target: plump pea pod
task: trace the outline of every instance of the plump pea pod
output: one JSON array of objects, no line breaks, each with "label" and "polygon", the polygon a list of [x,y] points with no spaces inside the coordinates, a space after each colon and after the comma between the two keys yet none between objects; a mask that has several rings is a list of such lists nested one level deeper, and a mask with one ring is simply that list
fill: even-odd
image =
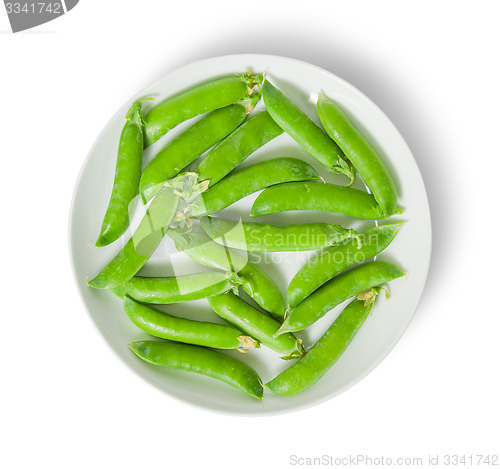
[{"label": "plump pea pod", "polygon": [[102,289],[112,289],[121,285],[133,277],[143,266],[155,251],[165,234],[176,213],[180,198],[173,188],[164,187],[150,204],[138,227],[130,239],[115,257],[101,271],[97,276],[88,283],[91,287]]},{"label": "plump pea pod", "polygon": [[271,84],[268,80],[265,80],[263,87],[263,97],[267,110],[275,122],[289,135],[309,153],[326,166],[334,173],[343,174],[350,178],[352,184],[355,177],[355,172],[346,158],[342,151],[335,142],[330,139],[321,128],[316,125],[306,114],[278,89]]},{"label": "plump pea pod", "polygon": [[283,157],[263,161],[232,172],[226,176],[193,201],[190,208],[190,216],[198,217],[215,213],[227,207],[246,196],[260,190],[279,183],[319,179],[317,172],[307,163],[296,158],[288,157]]},{"label": "plump pea pod", "polygon": [[272,252],[313,250],[328,247],[351,238],[357,238],[357,233],[352,229],[346,229],[339,225],[320,223],[294,224],[282,226],[241,221],[237,222],[220,218],[206,217],[200,220],[202,226],[206,233],[215,241],[228,247],[251,252]]},{"label": "plump pea pod", "polygon": [[195,261],[210,268],[236,273],[243,282],[241,288],[247,293],[265,310],[275,319],[282,321],[284,316],[284,303],[280,289],[268,275],[258,267],[234,251],[213,241],[204,232],[193,230],[188,233],[183,233],[177,230],[169,230],[168,235],[174,240],[176,248],[186,254]]},{"label": "plump pea pod", "polygon": [[384,284],[406,274],[397,266],[388,262],[378,261],[371,261],[354,268],[334,278],[325,284],[309,296],[296,307],[285,319],[278,333],[282,333],[301,330],[311,325],[342,302],[366,290]]},{"label": "plump pea pod", "polygon": [[273,350],[284,355],[284,359],[300,358],[305,352],[302,341],[290,333],[281,335],[275,338],[272,337],[280,327],[280,323],[257,310],[240,298],[230,292],[229,293],[213,296],[207,299],[216,314],[234,326]]},{"label": "plump pea pod", "polygon": [[322,93],[320,93],[317,105],[318,114],[323,125],[328,134],[339,146],[368,186],[387,217],[393,214],[397,207],[398,197],[395,183],[383,161],[374,149],[357,128],[351,122],[338,105]]},{"label": "plump pea pod", "polygon": [[106,246],[115,241],[125,232],[129,225],[129,205],[137,194],[141,175],[143,148],[143,125],[141,111],[141,103],[145,100],[141,100],[134,103],[126,114],[126,121],[120,137],[117,158],[113,188],[107,210],[102,223],[100,234],[95,244],[98,247]]},{"label": "plump pea pod", "polygon": [[236,288],[243,283],[235,273],[217,272],[205,272],[173,277],[134,277],[119,287],[113,290],[113,293],[120,297],[127,295],[139,302],[153,304],[169,304],[173,303],[197,300],[224,293]]},{"label": "plump pea pod", "polygon": [[175,176],[199,156],[229,134],[243,122],[247,114],[247,106],[243,103],[237,103],[210,113],[173,139],[162,149],[144,169],[140,182],[139,190],[145,202],[151,199],[160,188],[161,184]]},{"label": "plump pea pod", "polygon": [[274,121],[265,110],[254,116],[244,123],[209,152],[207,156],[201,161],[196,170],[198,172],[200,181],[210,180],[210,186],[214,185],[230,172],[251,154],[268,142],[280,135],[283,131]]},{"label": "plump pea pod", "polygon": [[258,399],[262,399],[263,391],[260,378],[256,371],[245,363],[235,358],[220,352],[199,346],[170,342],[147,340],[130,343],[129,347],[135,354],[143,360],[154,365],[196,373],[222,381]]},{"label": "plump pea pod", "polygon": [[198,321],[183,318],[179,318],[137,302],[126,295],[123,300],[123,307],[128,316],[135,325],[142,330],[156,337],[184,343],[222,349],[240,349],[246,351],[250,348],[258,347],[259,343],[251,337],[246,336],[238,329],[229,325]]},{"label": "plump pea pod", "polygon": [[320,379],[337,361],[345,351],[370,313],[378,293],[379,289],[375,288],[361,294],[346,307],[325,333],[307,353],[307,354],[266,384],[265,387],[274,393],[282,395],[292,395],[297,394],[310,387]]},{"label": "plump pea pod", "polygon": [[149,146],[179,124],[191,118],[229,105],[253,93],[252,87],[262,81],[262,76],[253,76],[249,73],[238,76],[225,78],[210,82],[186,91],[176,96],[166,99],[153,108],[144,118],[145,124],[145,146]]},{"label": "plump pea pod", "polygon": [[358,234],[359,239],[353,239],[320,252],[315,256],[294,276],[289,285],[287,293],[287,311],[292,310],[303,300],[325,283],[348,268],[358,263],[363,262],[383,251],[392,241],[402,226],[402,223],[377,226]]},{"label": "plump pea pod", "polygon": [[312,210],[332,212],[356,218],[374,220],[383,219],[385,216],[380,206],[372,195],[363,191],[333,184],[325,184],[305,181],[307,182],[293,182],[275,185],[264,190],[256,199],[251,210],[252,217],[273,213],[296,210]]}]

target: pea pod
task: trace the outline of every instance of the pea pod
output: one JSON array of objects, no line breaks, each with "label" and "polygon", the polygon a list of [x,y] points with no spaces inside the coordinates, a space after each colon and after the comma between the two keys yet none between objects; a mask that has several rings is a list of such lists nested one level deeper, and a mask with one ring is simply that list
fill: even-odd
[{"label": "pea pod", "polygon": [[232,172],[226,176],[193,201],[190,208],[190,216],[197,217],[215,213],[227,207],[246,196],[267,187],[284,182],[319,179],[318,173],[307,163],[296,158],[283,157],[263,161]]},{"label": "pea pod", "polygon": [[314,384],[335,364],[345,351],[370,313],[380,289],[375,288],[361,294],[346,307],[325,333],[307,353],[304,357],[297,361],[265,385],[265,387],[274,393],[282,395],[294,395],[300,393]]},{"label": "pea pod", "polygon": [[149,146],[179,124],[191,118],[229,105],[253,93],[252,88],[262,80],[261,76],[252,76],[249,72],[245,74],[216,80],[188,90],[176,96],[166,99],[153,108],[145,117],[145,146]]},{"label": "pea pod", "polygon": [[339,146],[368,186],[387,217],[393,214],[397,208],[398,198],[396,187],[390,173],[381,158],[359,130],[354,126],[346,115],[337,104],[328,98],[322,93],[320,93],[317,105],[318,114],[322,123],[328,134]]},{"label": "pea pod", "polygon": [[265,310],[274,318],[280,321],[284,318],[284,303],[280,289],[270,277],[258,267],[234,251],[216,243],[200,230],[194,229],[188,233],[177,230],[169,230],[168,235],[174,240],[176,248],[186,254],[195,261],[210,268],[236,273],[243,282],[241,288],[246,292]]},{"label": "pea pod", "polygon": [[313,122],[306,114],[278,89],[271,84],[268,80],[265,80],[263,87],[263,97],[267,110],[275,122],[289,135],[310,154],[323,164],[329,168],[331,172],[345,175],[351,179],[350,183],[354,182],[355,172],[346,158],[339,146],[326,135],[324,131]]},{"label": "pea pod", "polygon": [[273,120],[265,110],[252,117],[238,128],[210,151],[206,157],[200,162],[196,170],[198,172],[200,181],[210,180],[210,186],[214,185],[230,172],[251,154],[268,142],[284,132]]},{"label": "pea pod", "polygon": [[292,182],[276,185],[266,189],[258,196],[253,205],[251,211],[252,217],[273,213],[296,210],[312,210],[332,212],[356,218],[374,220],[385,218],[384,213],[372,195],[363,191],[333,184],[325,184],[305,181],[307,182]]},{"label": "pea pod", "polygon": [[262,399],[263,391],[260,378],[254,369],[245,363],[233,357],[220,352],[199,346],[170,342],[147,340],[130,343],[129,347],[139,358],[154,365],[196,373],[222,381],[258,399]]},{"label": "pea pod", "polygon": [[191,344],[222,349],[246,349],[259,346],[258,342],[250,337],[246,336],[239,330],[230,325],[198,321],[175,317],[165,312],[154,309],[135,301],[126,295],[123,300],[123,307],[128,316],[135,325],[142,330],[156,337]]},{"label": "pea pod", "polygon": [[232,325],[273,350],[285,355],[283,358],[297,358],[303,355],[305,351],[301,340],[297,338],[291,333],[281,335],[275,338],[272,337],[280,327],[280,323],[257,310],[240,298],[230,292],[229,293],[213,296],[207,299],[215,313]]},{"label": "pea pod", "polygon": [[384,284],[406,274],[397,266],[388,262],[378,261],[371,261],[356,267],[332,279],[317,290],[300,303],[285,319],[280,329],[277,334],[301,330],[311,325],[342,302],[366,290]]},{"label": "pea pod", "polygon": [[120,251],[101,271],[95,278],[88,282],[89,286],[100,289],[112,289],[121,285],[131,278],[141,269],[157,248],[174,217],[179,203],[179,196],[171,187],[164,187],[150,204],[138,227],[130,239]]},{"label": "pea pod", "polygon": [[173,303],[197,300],[227,292],[235,288],[242,283],[237,275],[224,272],[214,272],[205,272],[173,277],[134,277],[113,291],[117,296],[122,297],[126,295],[139,302],[153,304],[169,304]]},{"label": "pea pod", "polygon": [[351,238],[357,238],[357,233],[352,229],[346,229],[339,225],[323,223],[293,224],[282,226],[249,222],[236,222],[220,218],[206,217],[200,220],[202,226],[206,233],[216,242],[231,248],[253,252],[272,252],[313,250],[328,247]]},{"label": "pea pod", "polygon": [[143,125],[141,111],[141,103],[145,100],[141,100],[134,103],[126,114],[126,122],[120,135],[114,181],[111,196],[102,224],[100,234],[95,244],[98,247],[106,246],[117,240],[125,232],[129,225],[129,206],[137,194],[141,174],[143,150]]},{"label": "pea pod", "polygon": [[287,294],[287,310],[292,310],[302,301],[322,285],[343,271],[356,264],[365,261],[383,251],[392,241],[402,226],[401,223],[376,226],[359,234],[359,239],[353,239],[320,252],[307,263],[294,277],[289,284]]},{"label": "pea pod", "polygon": [[247,109],[245,103],[237,103],[210,113],[173,139],[157,154],[145,168],[141,177],[139,189],[145,202],[151,199],[160,188],[162,183],[174,177],[199,156],[229,134],[243,122],[247,114]]}]

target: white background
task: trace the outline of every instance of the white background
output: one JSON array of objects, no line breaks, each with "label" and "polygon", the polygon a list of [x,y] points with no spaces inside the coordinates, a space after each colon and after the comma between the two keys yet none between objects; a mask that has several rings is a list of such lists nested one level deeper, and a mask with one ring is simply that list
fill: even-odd
[{"label": "white background", "polygon": [[[302,457],[366,454],[372,457],[417,457],[500,453],[499,435],[500,282],[498,253],[500,92],[498,5],[497,1],[279,1],[264,3],[225,1],[83,0],[64,17],[25,33],[11,34],[5,12],[0,7],[0,135],[2,215],[1,245],[0,468],[127,468],[148,467],[287,468],[292,454]],[[392,119],[413,151],[427,187],[433,221],[433,254],[427,286],[411,325],[395,349],[375,371],[349,391],[325,404],[299,412],[264,418],[243,418],[211,413],[174,401],[138,378],[122,364],[98,334],[79,299],[72,277],[67,242],[69,207],[78,172],[93,141],[116,109],[135,93],[181,65],[206,57],[243,52],[269,53],[301,59],[328,69],[362,90]]]}]

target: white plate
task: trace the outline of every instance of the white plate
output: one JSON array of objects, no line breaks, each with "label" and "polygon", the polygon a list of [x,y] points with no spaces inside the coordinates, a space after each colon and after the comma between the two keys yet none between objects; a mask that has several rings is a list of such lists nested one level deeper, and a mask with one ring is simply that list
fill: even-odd
[{"label": "white plate", "polygon": [[[283,57],[250,54],[218,57],[193,63],[167,75],[157,83],[140,93],[119,109],[98,137],[85,162],[75,189],[70,224],[70,236],[72,259],[76,281],[87,309],[104,337],[119,357],[141,377],[172,396],[191,404],[223,412],[260,415],[294,410],[317,404],[337,395],[359,381],[378,365],[394,346],[410,322],[423,290],[430,260],[431,244],[430,214],[424,185],[416,163],[407,145],[393,124],[375,104],[351,85],[329,72],[307,63]],[[318,123],[314,99],[320,90],[341,104],[382,156],[394,176],[405,213],[397,220],[408,220],[394,241],[378,258],[395,262],[407,272],[407,278],[398,279],[389,285],[391,299],[380,298],[373,311],[345,353],[326,375],[310,389],[296,396],[284,397],[265,392],[264,405],[225,384],[199,375],[160,368],[144,363],[129,351],[127,343],[149,337],[131,323],[123,311],[120,300],[107,292],[86,287],[86,277],[92,278],[115,254],[124,242],[120,240],[105,248],[91,248],[97,237],[112,187],[117,146],[126,111],[136,98],[155,95],[160,100],[203,82],[247,70],[257,73],[266,72],[269,79],[282,90]],[[282,135],[259,150],[245,161],[245,165],[275,156],[298,156],[309,162],[329,182],[346,183],[342,177],[329,175],[316,160],[308,155],[286,135]],[[288,283],[312,253],[289,253],[261,255],[262,268],[272,276],[285,295]],[[200,267],[182,254],[176,253],[171,242],[164,240],[145,272],[168,275],[200,271]],[[291,364],[263,346],[245,355],[229,352],[253,365],[265,383]],[[261,217],[262,221],[284,222],[289,221],[322,221],[337,222],[363,230],[374,224],[322,212],[291,212]],[[168,311],[187,317],[219,321],[205,300],[166,307]],[[310,346],[317,340],[342,309],[341,305],[302,334],[306,344]],[[227,214],[247,219],[250,208],[257,195],[253,194],[226,210]],[[192,122],[179,126],[145,152],[145,163],[170,139]]]}]

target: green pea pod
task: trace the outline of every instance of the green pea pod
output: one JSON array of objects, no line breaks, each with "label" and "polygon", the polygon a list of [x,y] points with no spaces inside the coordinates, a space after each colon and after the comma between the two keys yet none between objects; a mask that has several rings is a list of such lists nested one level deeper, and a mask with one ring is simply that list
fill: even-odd
[{"label": "green pea pod", "polygon": [[173,303],[197,300],[224,293],[238,287],[242,282],[237,275],[233,273],[229,274],[225,272],[214,272],[205,272],[173,277],[134,277],[113,291],[117,296],[122,297],[126,295],[139,302],[153,304],[169,304]]},{"label": "green pea pod", "polygon": [[346,157],[336,143],[329,138],[322,129],[315,124],[306,114],[278,89],[271,84],[268,80],[265,80],[263,87],[263,97],[267,110],[275,122],[289,135],[310,154],[323,164],[329,168],[331,172],[345,175],[350,178],[350,185],[354,180],[356,174]]},{"label": "green pea pod", "polygon": [[123,284],[134,276],[143,266],[155,251],[165,234],[176,213],[180,198],[174,189],[170,187],[164,187],[150,204],[138,227],[130,239],[120,251],[101,271],[97,276],[88,283],[90,287],[101,289],[113,289]]},{"label": "green pea pod", "polygon": [[372,310],[376,298],[379,291],[377,287],[360,295],[346,307],[325,333],[305,355],[265,385],[265,387],[274,393],[282,395],[295,395],[310,387],[320,379],[337,361],[345,351]]},{"label": "green pea pod", "polygon": [[142,330],[156,337],[184,343],[222,349],[240,349],[244,350],[259,346],[258,342],[250,337],[246,336],[239,330],[230,325],[197,321],[183,318],[179,318],[137,302],[126,295],[123,299],[123,308],[133,323]]},{"label": "green pea pod", "polygon": [[206,233],[215,241],[231,248],[253,252],[267,252],[300,251],[319,249],[334,245],[351,238],[357,238],[357,233],[352,229],[346,229],[339,225],[323,223],[293,224],[284,226],[247,222],[237,222],[219,218],[205,217],[200,220],[202,226]]},{"label": "green pea pod", "polygon": [[199,164],[196,171],[198,172],[200,181],[210,180],[210,186],[214,185],[230,172],[251,154],[268,142],[284,132],[273,120],[265,110],[250,118],[210,151],[206,157]]},{"label": "green pea pod", "polygon": [[287,294],[287,310],[291,311],[302,301],[322,285],[343,271],[356,264],[365,261],[383,251],[392,241],[402,226],[402,223],[397,223],[377,226],[358,234],[359,238],[350,240],[320,252],[308,261],[306,265],[296,274],[289,284]]},{"label": "green pea pod", "polygon": [[284,318],[284,303],[280,289],[266,273],[236,252],[215,242],[200,230],[194,229],[188,233],[177,230],[169,230],[168,235],[174,240],[176,248],[186,254],[195,261],[210,268],[236,273],[243,282],[241,288],[246,292],[265,310],[274,318],[280,321]]},{"label": "green pea pod", "polygon": [[98,247],[106,246],[117,240],[125,232],[129,225],[129,206],[137,194],[141,174],[143,150],[143,125],[141,111],[141,103],[145,100],[141,100],[134,103],[126,114],[126,121],[120,137],[117,158],[114,181],[111,197],[102,224],[100,234],[95,244]]},{"label": "green pea pod", "polygon": [[262,81],[262,76],[253,76],[248,72],[239,76],[225,78],[210,82],[186,91],[176,96],[166,99],[153,108],[144,118],[145,122],[145,146],[149,146],[179,124],[193,117],[227,106],[254,93],[252,87]]},{"label": "green pea pod", "polygon": [[317,290],[300,303],[285,319],[280,329],[277,334],[302,330],[311,325],[342,302],[366,290],[383,284],[405,275],[405,273],[397,266],[388,262],[378,261],[371,261],[356,267],[332,279]]},{"label": "green pea pod", "polygon": [[170,342],[147,340],[130,343],[129,347],[139,358],[154,365],[196,373],[222,381],[258,399],[262,399],[263,390],[260,378],[254,369],[245,363],[233,357],[220,352],[199,346]]},{"label": "green pea pod", "polygon": [[387,217],[393,214],[397,208],[398,198],[396,186],[386,166],[378,154],[357,128],[353,125],[349,119],[336,103],[320,93],[317,105],[318,114],[322,123],[328,134],[339,146],[368,186]]},{"label": "green pea pod", "polygon": [[140,182],[139,190],[145,202],[151,199],[162,186],[162,183],[174,177],[199,156],[229,134],[243,122],[247,114],[247,109],[244,103],[237,103],[210,113],[173,139],[162,149],[144,169]]},{"label": "green pea pod", "polygon": [[210,188],[192,202],[189,213],[193,218],[215,213],[227,207],[246,196],[267,187],[284,182],[310,180],[319,179],[317,172],[307,163],[296,158],[284,157],[262,161],[232,172]]},{"label": "green pea pod", "polygon": [[302,356],[305,352],[302,341],[290,333],[281,335],[275,338],[273,336],[279,328],[281,324],[277,321],[262,313],[248,304],[243,300],[230,292],[229,293],[213,296],[208,299],[210,305],[217,315],[224,319],[230,324],[257,340],[271,349],[285,355],[283,359],[296,358]]},{"label": "green pea pod", "polygon": [[306,182],[292,182],[276,185],[266,189],[258,196],[253,205],[251,211],[251,217],[280,212],[296,210],[312,210],[332,212],[360,219],[378,220],[385,217],[384,213],[372,195],[363,191],[333,184],[326,184],[304,181]]}]

